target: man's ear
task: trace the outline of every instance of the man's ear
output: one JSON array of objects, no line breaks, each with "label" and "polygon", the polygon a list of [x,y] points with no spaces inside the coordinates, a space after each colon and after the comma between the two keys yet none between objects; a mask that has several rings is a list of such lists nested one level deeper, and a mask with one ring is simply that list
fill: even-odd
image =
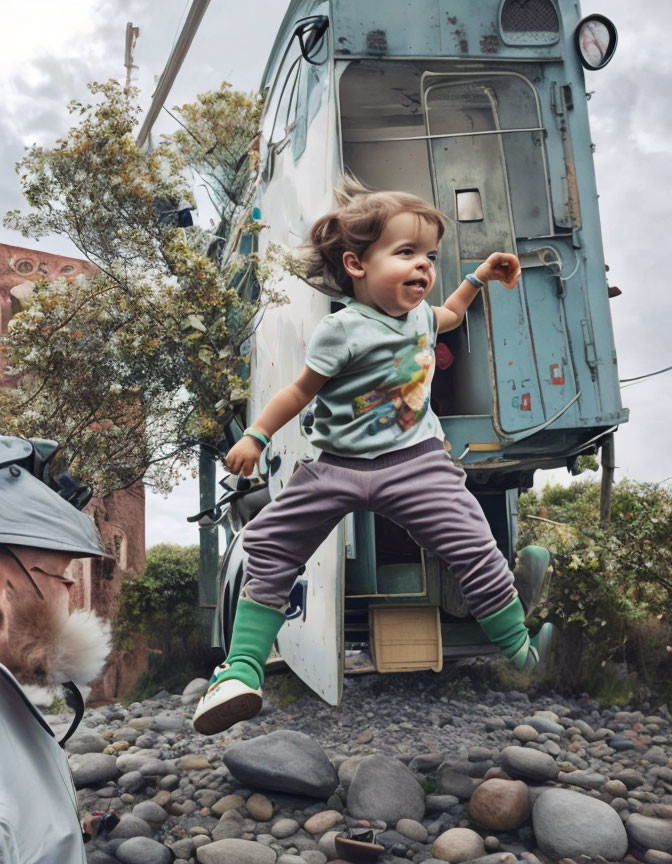
[{"label": "man's ear", "polygon": [[343,266],[347,274],[352,278],[362,278],[365,274],[364,268],[360,260],[354,252],[350,251],[343,252],[342,260]]}]

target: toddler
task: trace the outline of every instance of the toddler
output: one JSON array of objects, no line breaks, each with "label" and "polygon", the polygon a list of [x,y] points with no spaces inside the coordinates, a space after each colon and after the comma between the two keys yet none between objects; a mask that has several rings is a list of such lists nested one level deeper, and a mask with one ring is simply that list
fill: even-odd
[{"label": "toddler", "polygon": [[409,532],[414,541],[446,562],[459,580],[467,606],[488,637],[521,669],[532,669],[549,650],[553,627],[546,623],[534,639],[530,639],[511,573],[478,502],[465,487],[465,472],[454,465],[445,449],[440,422],[429,406],[437,334],[457,328],[481,287],[493,279],[512,289],[521,274],[517,257],[496,251],[459,285],[442,307],[431,307],[425,300],[435,284],[438,247],[445,228],[445,215],[424,200],[403,192],[372,192],[350,178],[336,197],[341,207],[315,222],[308,237],[306,282],[341,299],[345,308],[322,319],[308,343],[304,367],[297,379],[275,395],[226,458],[230,471],[250,475],[273,434],[315,399],[316,405],[312,443],[322,452],[316,461],[302,464],[276,498],[245,527],[243,545],[248,556],[247,581],[238,602],[227,662],[217,667],[193,718],[195,729],[212,735],[259,713],[265,663],[282,623],[288,597],[301,567],[347,513],[362,510],[377,512]]}]

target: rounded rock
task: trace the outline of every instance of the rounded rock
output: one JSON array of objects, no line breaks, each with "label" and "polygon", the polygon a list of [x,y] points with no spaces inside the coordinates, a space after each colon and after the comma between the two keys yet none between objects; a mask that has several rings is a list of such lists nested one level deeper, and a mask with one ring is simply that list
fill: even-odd
[{"label": "rounded rock", "polygon": [[565,728],[555,721],[547,717],[538,714],[524,719],[524,725],[528,725],[532,727],[539,733],[551,733],[559,735],[563,735],[565,731]]},{"label": "rounded rock", "polygon": [[342,832],[336,831],[328,831],[318,840],[318,850],[326,856],[327,860],[331,861],[339,856],[335,847],[335,838]]},{"label": "rounded rock", "polygon": [[343,816],[339,811],[333,810],[326,810],[316,814],[307,819],[303,826],[304,830],[310,834],[322,834],[343,820]]},{"label": "rounded rock", "polygon": [[116,848],[116,857],[124,864],[169,864],[174,859],[171,851],[161,843],[147,837],[137,837],[126,840]]},{"label": "rounded rock", "polygon": [[347,794],[347,811],[355,818],[380,819],[388,823],[395,823],[401,818],[423,819],[425,809],[425,793],[415,777],[403,763],[391,757],[378,753],[363,758],[359,764]]},{"label": "rounded rock", "polygon": [[605,783],[601,790],[614,797],[626,798],[628,789],[621,780],[608,779]]},{"label": "rounded rock", "polygon": [[672,820],[659,819],[638,814],[632,813],[626,823],[627,834],[631,842],[641,849],[651,849],[672,854]]},{"label": "rounded rock", "polygon": [[240,838],[244,831],[243,818],[239,812],[234,809],[223,814],[219,821],[212,831],[212,836],[213,840],[218,841],[232,838],[236,839]]},{"label": "rounded rock", "polygon": [[107,741],[93,731],[82,731],[75,735],[66,742],[65,749],[68,753],[82,755],[88,753],[101,753],[107,745]]},{"label": "rounded rock", "polygon": [[196,771],[207,770],[211,768],[210,763],[206,756],[199,754],[188,754],[177,759],[176,766],[179,771]]},{"label": "rounded rock", "polygon": [[521,781],[490,779],[482,783],[473,793],[469,805],[469,817],[477,823],[487,828],[498,831],[504,831],[519,828],[530,816],[530,805],[528,789],[525,783]]},{"label": "rounded rock", "polygon": [[300,825],[296,820],[288,818],[281,818],[271,826],[270,832],[276,839],[283,839],[289,837],[294,834],[300,829]]},{"label": "rounded rock", "polygon": [[427,840],[428,833],[424,825],[417,821],[412,819],[402,818],[396,823],[396,831],[400,834],[416,842],[423,843]]},{"label": "rounded rock", "polygon": [[513,729],[513,734],[516,739],[524,743],[530,741],[536,740],[539,736],[539,732],[535,728],[528,724],[520,724]]},{"label": "rounded rock", "polygon": [[274,808],[272,802],[264,795],[260,793],[254,793],[246,800],[245,805],[247,810],[248,816],[258,822],[268,822],[272,817]]},{"label": "rounded rock", "polygon": [[76,789],[101,785],[111,780],[116,780],[121,773],[117,766],[117,757],[101,753],[87,753],[79,755],[73,755],[70,761],[70,765],[74,782]]},{"label": "rounded rock", "polygon": [[245,804],[245,800],[239,795],[235,794],[231,794],[223,797],[214,804],[211,809],[214,814],[220,816],[228,811],[237,809]]},{"label": "rounded rock", "polygon": [[148,823],[153,824],[161,824],[169,817],[164,809],[155,802],[151,801],[143,801],[136,805],[132,811],[132,815],[142,819]]},{"label": "rounded rock", "polygon": [[467,861],[481,857],[485,854],[485,848],[483,840],[479,834],[469,828],[452,828],[439,835],[432,845],[431,853],[436,859],[454,864]]},{"label": "rounded rock", "polygon": [[627,852],[628,842],[626,831],[619,816],[611,806],[598,799],[574,791],[562,789],[548,789],[543,791],[534,805],[532,815],[533,830],[539,848],[553,859],[568,858],[584,855],[596,857],[601,856],[611,861],[620,861]]},{"label": "rounded rock", "polygon": [[275,864],[277,857],[275,851],[260,842],[237,839],[225,839],[197,848],[197,859],[200,864],[229,864],[229,862],[236,862],[236,864]]},{"label": "rounded rock", "polygon": [[109,833],[109,839],[114,840],[135,838],[139,837],[152,838],[153,832],[147,822],[136,816],[126,813],[121,816],[120,821],[114,829]]},{"label": "rounded rock", "polygon": [[530,748],[509,746],[503,750],[500,758],[501,764],[505,771],[515,777],[539,781],[555,780],[559,772],[558,766],[552,757],[547,754]]},{"label": "rounded rock", "polygon": [[657,850],[648,850],[644,856],[644,860],[645,864],[672,864],[672,854]]},{"label": "rounded rock", "polygon": [[124,774],[117,781],[119,788],[128,792],[136,792],[144,788],[145,783],[145,779],[139,771],[132,771]]}]

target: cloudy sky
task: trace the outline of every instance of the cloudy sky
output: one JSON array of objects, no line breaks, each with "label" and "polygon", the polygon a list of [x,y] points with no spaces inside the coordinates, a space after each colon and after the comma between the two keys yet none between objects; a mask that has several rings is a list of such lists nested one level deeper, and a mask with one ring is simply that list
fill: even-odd
[{"label": "cloudy sky", "polygon": [[[587,91],[593,91],[590,108],[605,251],[610,281],[624,292],[611,305],[621,378],[630,378],[672,365],[672,301],[667,283],[672,281],[672,263],[666,256],[672,223],[672,57],[666,35],[672,32],[672,4],[667,0],[596,0],[593,5],[584,0],[583,13],[601,12],[609,16],[619,29],[619,45],[613,61],[603,71],[587,74]],[[125,31],[128,20],[140,28],[135,60],[134,82],[141,88],[141,105],[147,107],[191,0],[64,0],[26,0],[22,3],[3,4],[3,30],[6,35],[0,57],[0,74],[3,85],[3,110],[0,114],[0,200],[3,210],[23,206],[13,168],[26,146],[36,142],[47,146],[68,127],[67,103],[71,98],[85,98],[87,81],[123,77]],[[234,0],[212,0],[167,104],[170,108],[226,81],[245,92],[257,88],[274,36],[288,3],[284,0],[256,0],[245,14]],[[631,411],[631,421],[616,434],[616,476],[656,482],[672,477],[672,450],[668,445],[672,414],[672,371],[623,389],[623,402]],[[197,530],[183,520],[198,508],[197,484],[187,480],[167,499],[149,494],[147,512],[147,542],[197,543]],[[42,241],[45,251],[78,254],[66,241],[55,238]],[[30,245],[23,237],[0,227],[0,242]],[[537,486],[547,479],[565,480],[566,472],[537,473]],[[164,113],[155,127],[156,132],[172,130],[172,120]]]}]

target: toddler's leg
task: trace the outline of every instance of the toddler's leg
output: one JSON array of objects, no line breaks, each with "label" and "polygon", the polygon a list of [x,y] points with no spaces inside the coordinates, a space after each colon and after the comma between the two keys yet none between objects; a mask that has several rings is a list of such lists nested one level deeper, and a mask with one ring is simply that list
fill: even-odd
[{"label": "toddler's leg", "polygon": [[514,586],[513,577],[506,560],[498,548],[487,521],[477,500],[465,487],[465,472],[454,465],[445,451],[438,449],[378,473],[375,496],[376,511],[407,529],[416,542],[446,562],[459,580],[467,606],[490,640],[499,646],[518,668],[531,669],[546,651],[552,629],[550,624],[532,641],[524,621],[525,613]]},{"label": "toddler's leg", "polygon": [[261,707],[265,664],[278,632],[285,620],[284,608],[299,569],[310,557],[346,513],[361,508],[359,485],[348,480],[348,473],[317,463],[300,466],[288,484],[244,529],[243,546],[248,555],[247,572],[249,578],[239,599],[232,633],[231,646],[225,663],[215,669],[205,696],[199,702],[193,720],[195,729],[204,734],[213,734],[256,715]]}]

